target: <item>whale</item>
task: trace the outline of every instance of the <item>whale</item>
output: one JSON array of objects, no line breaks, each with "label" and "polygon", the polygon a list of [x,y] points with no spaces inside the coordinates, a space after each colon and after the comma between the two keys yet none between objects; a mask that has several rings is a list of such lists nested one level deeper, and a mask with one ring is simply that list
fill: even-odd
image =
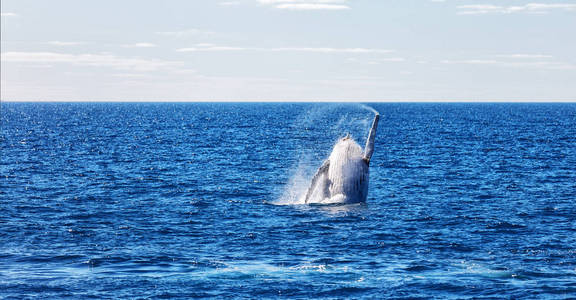
[{"label": "whale", "polygon": [[304,204],[348,204],[365,202],[368,194],[369,176],[369,167],[371,158],[374,152],[374,144],[380,115],[376,112],[373,120],[364,149],[348,134],[344,137],[338,140],[334,146],[331,153],[318,169],[312,179],[304,197]]}]

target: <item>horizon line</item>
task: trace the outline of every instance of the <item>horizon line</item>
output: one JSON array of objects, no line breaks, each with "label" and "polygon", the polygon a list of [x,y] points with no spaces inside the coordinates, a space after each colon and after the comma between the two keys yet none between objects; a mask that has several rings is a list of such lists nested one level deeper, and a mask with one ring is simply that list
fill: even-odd
[{"label": "horizon line", "polygon": [[450,99],[428,100],[313,100],[309,99],[303,100],[224,100],[220,99],[214,100],[27,100],[6,100],[0,99],[0,103],[576,103],[576,99],[536,100],[454,100]]}]

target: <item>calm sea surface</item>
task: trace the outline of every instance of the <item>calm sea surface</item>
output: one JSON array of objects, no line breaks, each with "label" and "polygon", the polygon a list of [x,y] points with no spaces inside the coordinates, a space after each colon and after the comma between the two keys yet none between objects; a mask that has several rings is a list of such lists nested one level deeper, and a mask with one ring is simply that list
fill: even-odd
[{"label": "calm sea surface", "polygon": [[373,104],[382,116],[372,159],[369,194],[366,205],[308,206],[297,203],[297,197],[338,138],[349,132],[363,146],[373,114],[359,104],[278,104],[106,103],[0,103],[0,298],[159,298],[182,297],[317,298],[576,298],[576,104]]}]

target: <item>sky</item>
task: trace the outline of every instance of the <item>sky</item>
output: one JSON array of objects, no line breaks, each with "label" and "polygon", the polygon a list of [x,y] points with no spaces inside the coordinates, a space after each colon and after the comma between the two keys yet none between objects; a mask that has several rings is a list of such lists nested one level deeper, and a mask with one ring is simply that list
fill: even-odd
[{"label": "sky", "polygon": [[113,0],[86,1],[70,0],[1,0],[1,101],[359,101],[363,102],[378,101],[576,101],[576,0],[297,0]]}]

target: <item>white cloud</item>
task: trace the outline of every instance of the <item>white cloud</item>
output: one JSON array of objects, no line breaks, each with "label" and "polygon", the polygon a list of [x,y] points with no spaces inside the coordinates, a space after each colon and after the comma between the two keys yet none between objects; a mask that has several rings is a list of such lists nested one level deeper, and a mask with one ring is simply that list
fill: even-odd
[{"label": "white cloud", "polygon": [[275,7],[279,9],[296,10],[345,10],[350,9],[350,7],[346,5],[324,4],[302,3],[298,4],[279,4],[275,6]]},{"label": "white cloud", "polygon": [[510,58],[523,59],[547,59],[552,58],[554,57],[550,55],[536,54],[510,54],[506,55],[498,55],[498,57]]},{"label": "white cloud", "polygon": [[131,44],[124,45],[123,47],[130,48],[152,48],[158,46],[152,43],[142,42],[139,43]]},{"label": "white cloud", "polygon": [[128,70],[144,72],[175,68],[181,64],[180,62],[167,61],[154,59],[134,58],[130,58],[120,57],[109,54],[69,54],[49,52],[5,52],[1,54],[1,62],[33,63],[38,63],[42,64],[53,63],[66,63],[75,65],[101,67],[110,67],[123,70]]},{"label": "white cloud", "polygon": [[86,44],[83,42],[74,42],[56,41],[52,41],[48,42],[49,45],[58,46],[74,46]]},{"label": "white cloud", "polygon": [[287,51],[306,52],[329,53],[388,53],[392,52],[394,51],[385,49],[363,48],[327,48],[323,47],[317,48],[295,47],[293,48],[269,48],[271,49],[264,48],[260,48],[264,51]]},{"label": "white cloud", "polygon": [[293,10],[346,10],[351,8],[347,4],[348,0],[257,0],[261,4],[271,6],[278,9]]},{"label": "white cloud", "polygon": [[148,75],[144,73],[117,73],[110,75],[114,77],[125,78],[143,78],[148,77]]},{"label": "white cloud", "polygon": [[506,6],[486,4],[461,5],[457,7],[460,11],[457,14],[466,15],[497,14],[513,14],[517,13],[538,14],[545,14],[554,10],[571,11],[576,11],[576,4],[560,3],[529,3],[524,5],[510,6]]},{"label": "white cloud", "polygon": [[233,47],[219,46],[210,46],[206,47],[196,47],[182,48],[175,50],[178,52],[190,52],[209,51],[217,52],[220,51],[239,51],[252,50],[252,48]]},{"label": "white cloud", "polygon": [[380,59],[376,62],[402,62],[406,61],[406,59],[401,57],[394,57],[390,58],[386,58]]},{"label": "white cloud", "polygon": [[193,28],[189,28],[191,29],[187,29],[176,31],[166,31],[156,32],[156,34],[172,37],[179,38],[181,38],[193,36],[203,36],[212,35],[215,33],[209,31]]},{"label": "white cloud", "polygon": [[345,3],[349,1],[347,0],[258,0],[259,3],[264,4],[272,4],[293,3],[303,3],[322,4],[332,4]]},{"label": "white cloud", "polygon": [[466,64],[481,65],[492,64],[496,64],[499,62],[495,60],[494,60],[472,59],[468,60],[443,60],[442,63],[449,64]]},{"label": "white cloud", "polygon": [[[483,59],[457,60],[444,60],[440,62],[447,64],[455,64],[478,65],[487,65],[503,67],[522,68],[535,68],[539,69],[560,70],[576,70],[576,64],[554,61],[544,60],[546,61],[538,60],[533,60],[537,57],[532,57],[534,59],[527,60],[505,60]],[[510,58],[515,58],[510,56],[506,56]]]},{"label": "white cloud", "polygon": [[285,47],[271,48],[249,47],[237,47],[217,46],[209,44],[206,46],[200,46],[205,44],[203,44],[199,44],[194,47],[177,49],[178,52],[188,52],[229,51],[251,51],[274,52],[304,52],[327,53],[355,53],[359,54],[364,53],[388,53],[393,52],[393,50],[369,48],[339,48],[317,47]]},{"label": "white cloud", "polygon": [[213,47],[217,45],[210,43],[209,43],[199,43],[195,45],[198,47]]},{"label": "white cloud", "polygon": [[360,64],[375,65],[380,65],[385,63],[396,62],[404,62],[408,61],[405,58],[401,57],[395,57],[381,58],[369,60],[367,61],[363,59],[360,59],[356,57],[351,57],[347,59],[347,61]]},{"label": "white cloud", "polygon": [[2,12],[1,14],[0,12],[0,17],[19,17],[19,15],[15,13],[9,12]]},{"label": "white cloud", "polygon": [[241,2],[239,1],[223,1],[225,2],[220,2],[219,5],[224,6],[236,6],[241,4]]}]

